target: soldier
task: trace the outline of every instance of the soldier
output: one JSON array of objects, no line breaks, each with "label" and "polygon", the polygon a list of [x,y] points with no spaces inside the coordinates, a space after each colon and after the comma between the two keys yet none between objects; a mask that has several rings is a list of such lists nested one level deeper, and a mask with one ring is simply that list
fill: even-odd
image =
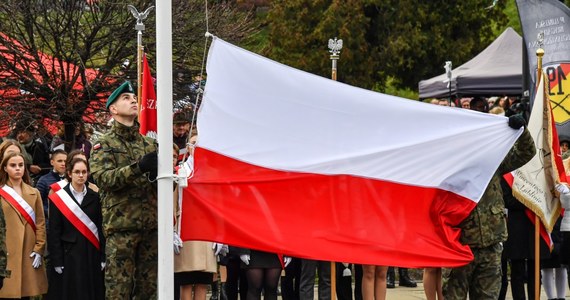
[{"label": "soldier", "polygon": [[[461,267],[453,268],[449,274],[444,289],[444,299],[466,299],[469,293],[469,299],[498,299],[501,285],[501,257],[503,248],[502,244],[507,238],[507,231],[502,190],[500,184],[500,177],[504,174],[516,170],[530,160],[536,153],[534,142],[528,130],[525,128],[523,133],[501,163],[491,180],[477,205],[466,219],[459,225],[462,234],[460,240],[462,244],[470,246],[475,259],[467,265]],[[488,112],[488,104],[485,99],[477,97],[470,101],[470,109],[486,113]],[[520,114],[509,116],[508,125],[514,129],[519,129],[525,125],[525,120]]]},{"label": "soldier", "polygon": [[130,82],[125,82],[111,94],[106,103],[106,107],[114,119],[112,128],[95,142],[91,152],[90,166],[92,174],[100,189],[104,233],[106,238],[106,270],[105,275],[106,299],[156,299],[157,265],[157,190],[154,182],[157,172],[157,145],[154,140],[139,133],[139,125],[137,121],[138,107],[134,90]]}]

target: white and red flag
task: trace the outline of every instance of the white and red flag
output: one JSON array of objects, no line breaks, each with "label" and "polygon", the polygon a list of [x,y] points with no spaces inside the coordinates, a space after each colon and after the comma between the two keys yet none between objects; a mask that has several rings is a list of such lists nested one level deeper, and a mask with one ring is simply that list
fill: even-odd
[{"label": "white and red flag", "polygon": [[207,240],[305,258],[379,265],[392,265],[412,267],[464,265],[473,259],[470,248],[459,243],[460,229],[456,227],[476,205],[497,168],[522,131],[509,128],[505,117],[411,101],[354,87],[288,67],[214,38],[209,54],[207,68],[208,76],[203,103],[197,116],[198,141],[194,157],[194,172],[184,193],[181,236],[185,240]]},{"label": "white and red flag", "polygon": [[156,138],[157,130],[157,114],[156,95],[154,87],[154,81],[151,75],[150,70],[147,59],[146,54],[143,54],[143,65],[142,88],[141,102],[140,103],[141,108],[139,116],[140,128],[140,133],[147,136],[151,137]]},{"label": "white and red flag", "polygon": [[512,172],[513,177],[512,186],[513,195],[530,210],[526,213],[534,223],[534,216],[537,214],[546,232],[541,227],[541,234],[547,244],[552,245],[549,234],[560,215],[561,207],[559,195],[555,190],[555,185],[567,181],[564,167],[561,156],[557,131],[548,94],[548,83],[544,83],[547,76],[543,73],[539,80],[528,125],[528,129],[534,139],[537,151],[534,157],[522,167]]}]

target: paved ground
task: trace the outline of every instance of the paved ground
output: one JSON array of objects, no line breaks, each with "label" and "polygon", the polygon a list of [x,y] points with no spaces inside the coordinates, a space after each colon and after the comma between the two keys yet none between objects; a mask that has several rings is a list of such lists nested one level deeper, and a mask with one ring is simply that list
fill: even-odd
[{"label": "paved ground", "polygon": [[[417,288],[413,288],[397,287],[393,289],[388,289],[387,294],[387,299],[408,300],[426,299],[423,290],[423,285],[419,282]],[[541,298],[539,299],[547,299],[546,295],[542,289]],[[513,299],[509,290],[506,299]],[[570,296],[570,292],[567,290],[566,296],[568,297]]]}]

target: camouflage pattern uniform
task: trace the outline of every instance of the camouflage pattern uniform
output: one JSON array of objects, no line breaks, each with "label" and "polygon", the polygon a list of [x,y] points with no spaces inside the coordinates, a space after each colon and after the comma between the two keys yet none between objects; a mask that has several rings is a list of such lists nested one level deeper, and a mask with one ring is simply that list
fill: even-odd
[{"label": "camouflage pattern uniform", "polygon": [[498,299],[501,285],[501,266],[502,242],[506,241],[507,235],[506,219],[502,191],[500,184],[500,176],[515,170],[522,166],[532,158],[536,152],[534,141],[526,128],[521,136],[507,155],[495,173],[478,204],[470,214],[459,226],[462,230],[462,235],[460,240],[462,244],[469,245],[474,255],[474,260],[465,266],[454,268],[448,274],[444,280],[444,298],[449,300],[466,299],[469,292],[469,299]]},{"label": "camouflage pattern uniform", "polygon": [[5,278],[10,277],[10,271],[6,269],[7,267],[7,249],[5,241],[6,239],[6,227],[3,209],[0,208],[0,277],[1,277]]},{"label": "camouflage pattern uniform", "polygon": [[146,174],[142,173],[137,163],[147,153],[157,151],[157,145],[153,139],[140,135],[138,124],[128,127],[116,121],[110,131],[101,137],[93,146],[90,162],[90,168],[93,176],[98,186],[102,204],[103,228],[106,239],[106,270],[105,275],[106,299],[156,299],[157,269],[158,258],[157,247],[157,193],[156,184],[150,182]]}]

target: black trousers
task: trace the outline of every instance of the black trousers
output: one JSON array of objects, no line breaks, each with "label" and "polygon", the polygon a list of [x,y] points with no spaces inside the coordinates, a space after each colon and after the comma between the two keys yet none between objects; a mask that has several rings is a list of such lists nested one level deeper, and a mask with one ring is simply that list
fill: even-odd
[{"label": "black trousers", "polygon": [[[336,291],[338,300],[352,300],[352,276],[343,276],[343,272],[345,268],[343,264],[339,262],[336,262]],[[352,264],[349,264],[347,268],[352,269]]]}]

